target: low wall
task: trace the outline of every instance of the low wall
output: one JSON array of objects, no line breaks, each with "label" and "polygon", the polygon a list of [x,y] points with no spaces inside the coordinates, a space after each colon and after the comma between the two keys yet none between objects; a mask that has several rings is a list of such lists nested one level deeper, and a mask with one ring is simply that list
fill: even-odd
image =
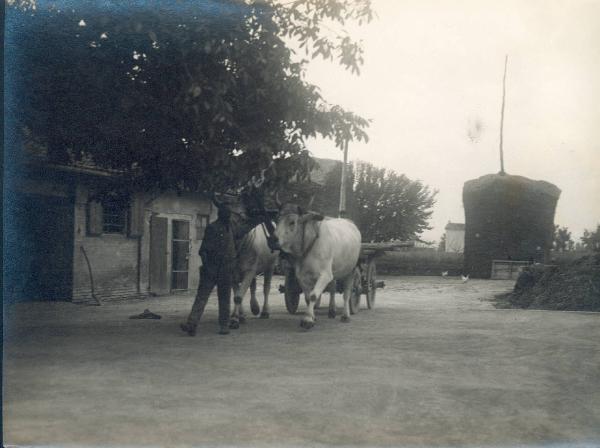
[{"label": "low wall", "polygon": [[463,254],[459,253],[452,253],[440,252],[432,250],[417,250],[388,252],[384,255],[376,259],[378,274],[403,275],[433,275],[438,276],[447,271],[449,276],[457,276],[462,273],[463,261]]}]

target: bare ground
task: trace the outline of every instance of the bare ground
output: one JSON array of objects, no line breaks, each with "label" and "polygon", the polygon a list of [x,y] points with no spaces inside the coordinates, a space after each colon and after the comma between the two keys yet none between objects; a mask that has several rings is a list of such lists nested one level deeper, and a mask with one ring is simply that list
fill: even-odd
[{"label": "bare ground", "polygon": [[[175,296],[90,307],[61,303],[35,303],[15,305],[5,308],[4,385],[4,443],[25,445],[282,446],[368,445],[373,446],[516,446],[566,442],[600,446],[600,314],[517,310],[496,310],[490,302],[494,295],[511,289],[513,282],[471,280],[465,285],[455,278],[427,277],[387,277],[387,288],[378,292],[377,308],[356,314],[349,325],[327,318],[326,305],[318,311],[316,327],[307,332],[299,328],[300,315],[286,314],[282,295],[274,291],[270,320],[254,318],[229,336],[216,335],[216,299],[211,301],[195,339],[184,335],[178,327],[191,307],[191,296]],[[162,315],[162,320],[128,320],[128,316],[147,309]]]}]

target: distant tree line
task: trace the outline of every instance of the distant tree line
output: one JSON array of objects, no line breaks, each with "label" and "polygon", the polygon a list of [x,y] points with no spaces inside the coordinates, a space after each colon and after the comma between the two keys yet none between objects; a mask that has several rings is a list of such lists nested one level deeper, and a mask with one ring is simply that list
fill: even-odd
[{"label": "distant tree line", "polygon": [[572,239],[572,235],[567,226],[563,226],[555,225],[553,244],[553,250],[560,252],[564,252],[576,250],[584,250],[595,251],[600,250],[600,223],[595,230],[591,230],[585,229],[583,235],[580,239],[580,242],[576,242]]}]

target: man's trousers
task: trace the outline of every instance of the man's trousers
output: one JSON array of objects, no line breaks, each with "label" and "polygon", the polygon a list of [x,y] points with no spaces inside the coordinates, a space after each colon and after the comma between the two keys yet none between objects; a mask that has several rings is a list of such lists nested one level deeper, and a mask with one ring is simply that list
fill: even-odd
[{"label": "man's trousers", "polygon": [[222,327],[227,327],[229,323],[232,280],[232,269],[222,266],[214,271],[209,271],[203,266],[200,271],[200,281],[194,303],[188,319],[188,323],[195,327],[198,323],[203,313],[210,294],[217,285],[219,325]]}]

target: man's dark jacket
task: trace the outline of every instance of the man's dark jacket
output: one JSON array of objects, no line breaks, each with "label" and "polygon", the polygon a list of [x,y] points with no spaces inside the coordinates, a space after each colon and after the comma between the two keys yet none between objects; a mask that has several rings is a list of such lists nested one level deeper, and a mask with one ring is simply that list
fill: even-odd
[{"label": "man's dark jacket", "polygon": [[231,224],[226,224],[218,220],[207,226],[199,252],[202,260],[203,268],[209,273],[216,274],[220,268],[227,264],[231,265],[236,260],[236,252],[234,239]]},{"label": "man's dark jacket", "polygon": [[216,274],[220,268],[225,265],[233,267],[237,257],[236,241],[241,239],[257,225],[262,222],[262,217],[258,216],[251,216],[247,221],[239,225],[234,225],[233,222],[226,224],[219,220],[217,220],[207,226],[199,252],[202,260],[203,267],[209,274]]}]

